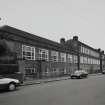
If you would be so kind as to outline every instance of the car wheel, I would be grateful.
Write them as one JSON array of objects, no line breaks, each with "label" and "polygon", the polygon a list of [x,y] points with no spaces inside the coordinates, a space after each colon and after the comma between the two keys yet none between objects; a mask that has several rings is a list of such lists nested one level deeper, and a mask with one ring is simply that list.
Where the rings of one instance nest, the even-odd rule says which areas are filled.
[{"label": "car wheel", "polygon": [[73,79],[73,77],[70,78]]},{"label": "car wheel", "polygon": [[73,75],[72,77],[71,75],[71,79],[74,79]]},{"label": "car wheel", "polygon": [[81,79],[83,77],[79,76],[78,75],[77,79]]},{"label": "car wheel", "polygon": [[8,90],[11,91],[15,90],[16,88],[16,87],[15,83],[10,83],[8,86]]}]

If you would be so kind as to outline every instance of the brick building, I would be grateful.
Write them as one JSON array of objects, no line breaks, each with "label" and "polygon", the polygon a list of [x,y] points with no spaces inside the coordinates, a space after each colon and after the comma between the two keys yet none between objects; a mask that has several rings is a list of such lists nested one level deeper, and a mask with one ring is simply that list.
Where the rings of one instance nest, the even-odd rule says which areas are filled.
[{"label": "brick building", "polygon": [[104,68],[105,70],[104,64],[105,66],[105,56],[104,51],[101,51],[101,49],[95,49],[88,45],[79,41],[77,36],[74,36],[73,39],[71,39],[67,41],[66,40],[66,45],[68,45],[72,47],[72,49],[76,50],[77,51],[78,61],[78,69],[84,69],[88,71],[90,73],[94,73],[101,72]]},{"label": "brick building", "polygon": [[[104,69],[105,62],[105,58],[104,51],[102,51],[99,49],[97,50],[79,41],[77,36],[74,36],[73,39],[72,39],[65,41],[65,39],[63,38],[61,38],[60,43],[55,42],[38,36],[25,32],[9,26],[4,26],[0,28],[0,67],[10,65],[14,65],[14,67],[18,66],[16,70],[22,73],[24,79],[32,79],[41,78],[52,77],[68,75],[72,72],[78,69],[84,69],[91,73],[96,72],[100,72],[100,70]],[[14,70],[6,69],[8,70],[7,72],[13,71]],[[4,68],[3,70],[0,70],[3,72]]]}]

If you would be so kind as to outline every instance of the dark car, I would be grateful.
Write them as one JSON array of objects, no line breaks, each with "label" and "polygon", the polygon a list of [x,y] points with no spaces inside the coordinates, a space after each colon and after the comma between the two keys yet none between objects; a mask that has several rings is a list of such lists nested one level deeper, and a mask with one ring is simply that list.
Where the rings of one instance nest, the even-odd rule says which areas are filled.
[{"label": "dark car", "polygon": [[103,69],[102,74],[105,74],[105,70],[104,71]]},{"label": "dark car", "polygon": [[71,77],[71,79],[77,78],[78,79],[85,78],[89,75],[88,74],[85,70],[78,70],[76,71],[70,75]]},{"label": "dark car", "polygon": [[0,76],[0,90],[2,90],[6,89],[10,91],[12,91],[16,89],[16,86],[17,88],[20,84],[19,80],[10,78],[7,78]]}]

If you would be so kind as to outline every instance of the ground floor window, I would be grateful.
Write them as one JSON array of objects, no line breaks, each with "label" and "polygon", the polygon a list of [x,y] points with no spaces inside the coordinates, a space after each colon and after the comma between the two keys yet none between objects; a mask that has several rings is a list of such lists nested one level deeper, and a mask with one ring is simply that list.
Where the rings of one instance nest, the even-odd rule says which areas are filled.
[{"label": "ground floor window", "polygon": [[26,69],[25,67],[25,75],[31,75],[37,73],[37,72],[36,68],[27,67]]},{"label": "ground floor window", "polygon": [[45,71],[45,73],[49,73],[49,68],[46,68]]},{"label": "ground floor window", "polygon": [[56,72],[57,70],[57,68],[52,68],[52,72]]},{"label": "ground floor window", "polygon": [[30,67],[26,67],[25,70],[25,78],[23,79],[28,80],[32,80],[38,78],[38,73],[36,68]]}]

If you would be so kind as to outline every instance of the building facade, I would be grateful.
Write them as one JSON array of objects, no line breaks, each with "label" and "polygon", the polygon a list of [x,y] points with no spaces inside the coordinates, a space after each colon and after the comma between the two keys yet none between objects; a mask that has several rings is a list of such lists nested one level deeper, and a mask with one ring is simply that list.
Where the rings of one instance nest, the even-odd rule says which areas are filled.
[{"label": "building facade", "polygon": [[[104,52],[98,49],[98,50],[95,49],[79,41],[77,36],[74,36],[73,39],[66,41],[63,37],[60,41],[60,43],[55,42],[29,33],[25,32],[9,26],[4,26],[0,28],[0,47],[1,57],[0,55],[1,66],[6,65],[4,66],[11,65],[17,65],[14,67],[18,66],[18,70],[17,71],[22,73],[23,75],[24,80],[30,79],[43,78],[53,77],[60,76],[68,75],[78,69],[84,69],[88,71],[90,73],[101,72],[99,71],[105,68],[105,57]],[[9,63],[4,63],[7,62]],[[9,68],[8,71],[9,73]]]},{"label": "building facade", "polygon": [[96,73],[101,72],[103,72],[101,71],[105,69],[104,64],[105,66],[105,56],[104,51],[103,51],[100,49],[95,49],[88,45],[79,41],[77,36],[74,36],[73,39],[71,39],[67,41],[66,40],[66,45],[72,46],[71,47],[71,48],[77,51],[78,61],[78,69],[84,69],[88,71],[90,73]]}]

